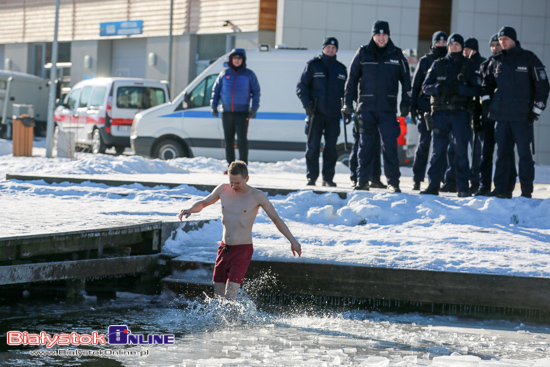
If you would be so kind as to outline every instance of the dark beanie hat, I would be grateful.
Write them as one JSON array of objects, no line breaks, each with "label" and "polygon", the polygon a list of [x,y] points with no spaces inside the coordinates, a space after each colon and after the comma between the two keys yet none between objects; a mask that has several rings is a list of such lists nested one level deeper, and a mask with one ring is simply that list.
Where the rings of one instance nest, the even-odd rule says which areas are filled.
[{"label": "dark beanie hat", "polygon": [[451,45],[450,44],[450,43],[457,42],[464,48],[464,41],[463,37],[459,34],[458,33],[454,33],[450,35],[448,39],[448,43],[447,46]]},{"label": "dark beanie hat", "polygon": [[435,43],[442,40],[447,41],[448,37],[447,33],[446,33],[443,31],[437,31],[433,34],[432,39],[432,46],[436,44]]},{"label": "dark beanie hat", "polygon": [[515,42],[517,42],[517,34],[514,28],[513,28],[509,26],[503,26],[499,31],[498,35],[500,36],[504,36],[508,37],[514,41]]},{"label": "dark beanie hat", "polygon": [[479,52],[479,47],[477,39],[473,38],[469,38],[465,40],[464,45],[465,48],[469,48],[476,51],[477,52]]},{"label": "dark beanie hat", "polygon": [[386,34],[390,37],[390,31],[389,24],[387,21],[377,20],[373,23],[372,29],[372,33],[373,35],[378,34]]},{"label": "dark beanie hat", "polygon": [[499,38],[499,34],[497,33],[493,35],[490,39],[489,47],[490,45],[491,47],[492,42],[496,42],[494,41],[498,42],[499,41],[498,36]]},{"label": "dark beanie hat", "polygon": [[330,45],[334,45],[338,50],[338,40],[334,37],[325,37],[325,38],[322,45],[322,49],[324,49],[325,46]]}]

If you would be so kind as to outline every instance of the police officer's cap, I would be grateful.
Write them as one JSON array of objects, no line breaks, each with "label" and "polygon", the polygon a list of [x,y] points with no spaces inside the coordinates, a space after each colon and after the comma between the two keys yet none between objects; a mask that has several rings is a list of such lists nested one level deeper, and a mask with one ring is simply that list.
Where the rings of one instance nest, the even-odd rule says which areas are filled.
[{"label": "police officer's cap", "polygon": [[338,50],[338,40],[334,37],[325,37],[325,38],[322,45],[322,49],[328,45],[334,45]]},{"label": "police officer's cap", "polygon": [[380,20],[376,20],[373,24],[372,28],[372,32],[373,36],[376,34],[386,34],[390,37],[390,32],[389,23],[386,21]]},{"label": "police officer's cap", "polygon": [[497,33],[493,35],[490,39],[489,46],[491,46],[492,42],[496,42],[494,41],[498,42],[499,33]]},{"label": "police officer's cap", "polygon": [[432,36],[432,45],[434,45],[439,41],[447,41],[448,37],[447,33],[443,31],[436,31]]},{"label": "police officer's cap", "polygon": [[465,40],[464,45],[465,48],[469,48],[476,51],[477,52],[479,52],[479,46],[478,42],[476,38],[469,38]]},{"label": "police officer's cap", "polygon": [[464,49],[464,39],[461,35],[457,33],[454,33],[450,35],[448,39],[448,43],[447,46],[454,42],[458,42]]},{"label": "police officer's cap", "polygon": [[498,35],[500,36],[504,36],[508,37],[514,41],[515,42],[517,42],[517,34],[515,29],[509,26],[503,26],[499,31]]}]

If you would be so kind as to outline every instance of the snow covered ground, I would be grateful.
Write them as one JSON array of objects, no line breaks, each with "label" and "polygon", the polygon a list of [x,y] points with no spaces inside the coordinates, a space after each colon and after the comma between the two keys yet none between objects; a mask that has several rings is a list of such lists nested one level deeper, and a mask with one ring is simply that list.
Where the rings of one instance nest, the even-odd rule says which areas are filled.
[{"label": "snow covered ground", "polygon": [[[458,198],[453,194],[438,197],[418,195],[409,191],[411,168],[402,168],[402,185],[404,193],[391,195],[384,190],[357,192],[350,190],[347,168],[339,163],[335,180],[339,184],[338,190],[349,190],[347,198],[343,199],[329,190],[324,194],[314,193],[305,186],[305,159],[286,162],[250,164],[250,185],[256,186],[304,189],[288,195],[272,197],[275,208],[303,246],[302,258],[293,258],[288,243],[261,210],[254,226],[255,259],[348,264],[382,267],[543,277],[550,277],[550,166],[537,167],[535,199],[516,198],[509,200],[482,197]],[[179,159],[167,162],[128,155],[95,155],[80,153],[78,159],[45,158],[44,141],[35,142],[33,157],[11,157],[11,142],[0,140],[0,190],[3,237],[96,228],[150,221],[176,221],[179,211],[208,194],[185,184],[172,189],[162,186],[150,188],[137,184],[115,187],[98,184],[47,184],[42,181],[36,182],[5,180],[5,173],[64,174],[96,178],[220,184],[228,179],[220,173],[225,169],[226,162],[207,158]],[[175,238],[164,243],[164,250],[188,260],[213,262],[222,233],[220,218],[220,204],[216,203],[189,219],[217,219],[200,230],[187,233],[179,230]]]}]

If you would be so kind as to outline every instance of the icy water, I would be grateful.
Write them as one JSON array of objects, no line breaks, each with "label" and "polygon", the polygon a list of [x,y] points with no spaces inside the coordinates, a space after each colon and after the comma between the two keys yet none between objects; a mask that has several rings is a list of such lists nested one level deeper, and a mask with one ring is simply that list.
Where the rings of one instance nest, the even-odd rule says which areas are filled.
[{"label": "icy water", "polygon": [[[444,316],[381,313],[352,310],[337,311],[326,308],[298,307],[257,308],[249,296],[241,295],[235,303],[210,299],[191,301],[177,298],[173,295],[147,296],[119,293],[116,300],[98,302],[93,296],[75,305],[63,302],[43,304],[32,303],[0,307],[0,366],[7,366],[296,366],[478,366],[487,367],[550,366],[550,325],[503,321],[475,320]],[[53,351],[79,350],[112,353],[108,356],[88,356],[30,355],[34,351],[49,351],[44,347],[16,347],[7,345],[6,331],[26,331],[30,333],[68,334],[72,332],[88,335],[94,331],[106,334],[109,325],[125,325],[135,334],[175,334],[175,343],[170,345],[113,346],[108,344],[100,347],[53,347]],[[112,355],[114,351],[137,355]]]}]

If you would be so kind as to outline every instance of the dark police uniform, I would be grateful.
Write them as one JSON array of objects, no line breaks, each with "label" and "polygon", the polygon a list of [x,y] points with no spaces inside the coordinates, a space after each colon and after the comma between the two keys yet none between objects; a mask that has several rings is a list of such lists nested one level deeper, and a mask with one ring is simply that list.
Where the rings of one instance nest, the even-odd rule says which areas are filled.
[{"label": "dark police uniform", "polygon": [[[472,157],[472,161],[470,173],[471,191],[473,193],[477,192],[480,186],[480,169],[482,150],[482,134],[478,133],[479,134],[472,136],[470,143],[471,148],[472,146],[472,153],[476,153]],[[465,41],[465,46],[473,49],[478,52],[469,58],[475,63],[478,70],[479,70],[482,63],[487,60],[479,54],[478,43],[475,38],[470,38]],[[479,105],[479,100],[476,99],[477,103],[476,107],[480,106]],[[476,145],[474,150],[474,144]],[[477,110],[479,113],[479,108]],[[476,110],[473,111],[476,113]],[[481,77],[481,71],[480,74]]]},{"label": "dark police uniform", "polygon": [[[344,94],[344,88],[347,76],[347,68],[334,57],[321,54],[307,62],[306,66],[297,85],[296,92],[307,112],[316,105],[315,111],[310,111],[315,114],[310,140],[307,145],[306,152],[307,178],[314,183],[319,175],[319,161],[321,139],[324,135],[325,144],[323,150],[323,158],[322,175],[324,183],[333,183],[337,158],[336,142],[340,133],[341,99]],[[308,133],[311,116],[308,117],[304,133]],[[333,37],[329,37],[324,41],[330,43]],[[335,47],[339,46],[335,38]]]},{"label": "dark police uniform", "polygon": [[[493,161],[494,149],[496,144],[495,137],[495,120],[488,118],[488,104],[486,108],[482,108],[481,115],[481,136],[483,144],[482,145],[482,154],[480,166],[480,187],[476,195],[487,196],[491,191],[493,175]],[[506,192],[506,196],[511,198],[516,183],[517,173],[515,162],[515,154],[512,149],[511,155],[508,160],[510,167],[510,173],[508,180],[509,184]],[[487,74],[488,65],[494,55],[490,55],[488,59],[483,62],[480,67],[480,73],[483,79]],[[498,42],[498,34],[494,34],[490,40],[490,46],[493,41]]]},{"label": "dark police uniform", "polygon": [[424,114],[431,111],[429,96],[425,95],[422,91],[422,85],[428,70],[435,60],[446,55],[446,46],[443,51],[435,47],[435,43],[441,40],[447,41],[447,34],[441,30],[433,34],[432,39],[432,48],[429,53],[420,58],[412,81],[411,98],[411,120],[417,125],[418,133],[418,141],[415,153],[412,170],[413,170],[413,178],[414,184],[413,189],[420,190],[420,182],[424,181],[432,138],[431,130],[427,126],[424,118]]},{"label": "dark police uniform", "polygon": [[[371,179],[374,165],[377,134],[381,137],[384,162],[384,171],[388,181],[390,191],[394,190],[399,192],[399,180],[400,176],[397,141],[400,134],[400,128],[396,117],[397,109],[397,99],[400,81],[402,86],[401,110],[406,109],[408,114],[410,99],[410,73],[408,63],[400,48],[396,47],[390,38],[385,48],[379,48],[372,38],[369,44],[361,46],[356,53],[352,62],[345,92],[345,106],[350,111],[356,100],[359,117],[359,140],[357,178],[360,187]],[[383,27],[389,35],[389,26],[387,22],[377,21],[373,27],[373,31],[377,24],[383,23]]]},{"label": "dark police uniform", "polygon": [[521,186],[522,196],[531,197],[535,172],[534,163],[530,147],[533,140],[533,123],[545,108],[550,88],[544,65],[535,54],[522,48],[515,38],[515,30],[509,27],[503,27],[499,32],[499,36],[507,36],[516,41],[516,46],[508,50],[504,50],[492,58],[487,65],[487,71],[483,81],[482,95],[481,99],[486,106],[490,103],[488,117],[496,121],[495,137],[497,144],[497,159],[494,178],[495,188],[493,195],[500,197],[505,197],[509,186],[509,177],[512,173],[508,161],[513,153],[514,143],[516,144],[519,158],[519,175]]},{"label": "dark police uniform", "polygon": [[[449,133],[452,133],[455,152],[456,182],[460,197],[469,196],[469,172],[468,145],[472,132],[470,124],[470,112],[473,106],[473,98],[479,96],[481,82],[478,69],[475,64],[463,56],[461,52],[454,55],[450,53],[445,57],[435,62],[429,70],[423,85],[423,92],[431,96],[432,114],[434,128],[433,141],[433,148],[428,175],[430,183],[428,189],[422,192],[426,194],[438,194],[440,184],[444,177],[446,155],[449,142]],[[449,44],[455,42],[463,43],[463,39],[460,35],[454,34],[449,37]]]}]

